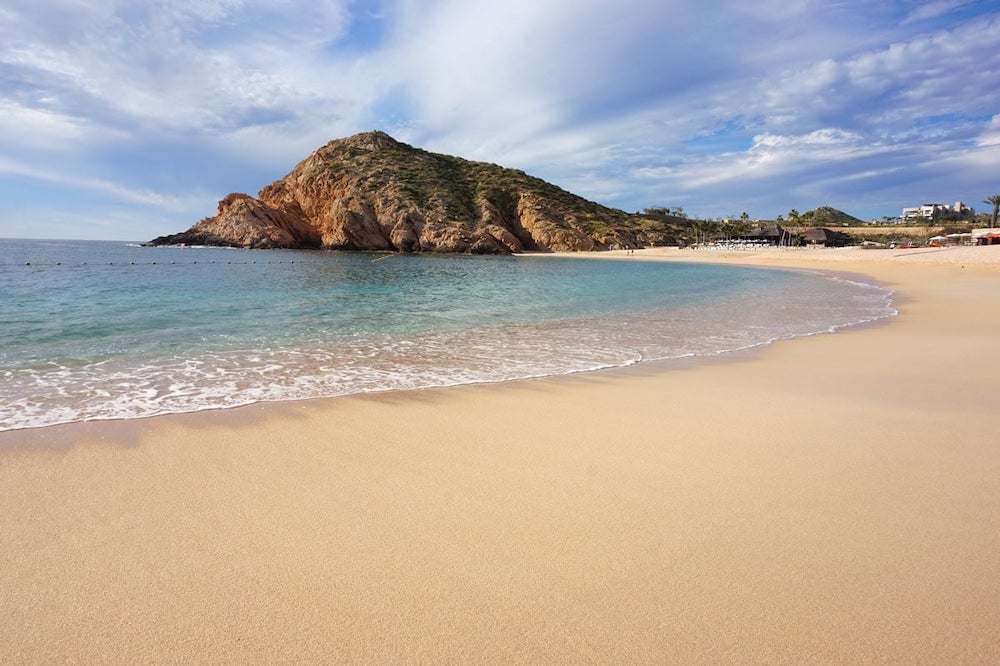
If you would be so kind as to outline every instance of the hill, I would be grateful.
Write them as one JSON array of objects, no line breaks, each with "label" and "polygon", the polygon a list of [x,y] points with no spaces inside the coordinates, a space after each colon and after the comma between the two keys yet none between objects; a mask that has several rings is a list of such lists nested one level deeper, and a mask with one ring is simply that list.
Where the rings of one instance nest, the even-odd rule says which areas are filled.
[{"label": "hill", "polygon": [[217,215],[203,219],[184,232],[154,239],[150,244],[217,245],[260,248],[310,248],[420,252],[514,253],[527,250],[580,251],[634,247],[671,241],[669,225],[599,205],[521,171],[417,149],[376,131],[329,142],[297,165],[288,175],[262,189],[256,198],[241,193],[230,194],[219,202]]},{"label": "hill", "polygon": [[808,211],[802,214],[798,219],[798,223],[805,225],[818,227],[829,226],[859,225],[865,222],[844,212],[828,206],[822,206],[812,211]]}]

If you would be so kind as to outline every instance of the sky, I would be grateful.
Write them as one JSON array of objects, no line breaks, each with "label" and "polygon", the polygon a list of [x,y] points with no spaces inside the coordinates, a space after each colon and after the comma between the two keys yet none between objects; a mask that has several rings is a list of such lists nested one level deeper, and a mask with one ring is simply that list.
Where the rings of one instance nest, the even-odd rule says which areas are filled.
[{"label": "sky", "polygon": [[995,0],[698,0],[266,0],[5,0],[0,7],[0,237],[142,240],[183,230],[216,210],[217,201],[232,191],[255,194],[329,140],[378,129],[416,147],[523,170],[593,201],[630,211],[657,206],[682,207],[690,216],[770,218],[829,205],[864,219],[898,215],[902,206],[961,201],[985,212],[984,197],[1000,192],[1000,9]]}]

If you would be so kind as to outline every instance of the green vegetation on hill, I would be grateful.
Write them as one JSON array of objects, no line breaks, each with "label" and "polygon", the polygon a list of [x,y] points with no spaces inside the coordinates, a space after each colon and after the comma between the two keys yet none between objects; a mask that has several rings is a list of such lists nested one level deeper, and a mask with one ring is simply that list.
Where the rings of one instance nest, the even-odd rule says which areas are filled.
[{"label": "green vegetation on hill", "polygon": [[850,226],[863,224],[863,221],[844,212],[828,206],[822,206],[812,211],[808,211],[800,215],[796,224],[818,227],[841,226]]},{"label": "green vegetation on hill", "polygon": [[197,243],[249,247],[303,247],[350,250],[385,250],[443,252],[505,253],[529,250],[577,251],[670,244],[684,237],[683,226],[670,216],[632,214],[592,202],[524,172],[415,148],[378,131],[331,141],[300,162],[288,175],[261,189],[256,199],[236,192],[220,200],[217,215],[200,220],[188,231],[152,240],[153,244]]},{"label": "green vegetation on hill", "polygon": [[634,215],[587,200],[523,171],[427,151],[398,141],[381,132],[362,134],[366,146],[357,141],[334,141],[316,153],[322,158],[321,168],[334,178],[354,178],[357,185],[366,196],[396,199],[402,205],[409,202],[421,209],[436,212],[451,221],[462,221],[467,228],[476,228],[494,221],[481,216],[484,202],[504,219],[516,219],[523,197],[530,197],[530,206],[558,226],[584,233],[601,244],[627,246],[674,243],[683,233],[681,218],[669,219],[663,216]]},{"label": "green vegetation on hill", "polygon": [[350,171],[362,177],[360,183],[366,193],[373,195],[391,194],[411,200],[423,207],[439,207],[459,219],[475,216],[479,199],[484,199],[502,211],[509,211],[515,204],[514,193],[535,194],[551,211],[588,220],[610,223],[627,223],[631,216],[624,212],[596,204],[519,170],[506,168],[490,163],[476,162],[453,156],[425,151],[383,135],[375,149],[352,147],[346,149],[347,155],[335,154],[329,156],[327,167],[336,172]]}]

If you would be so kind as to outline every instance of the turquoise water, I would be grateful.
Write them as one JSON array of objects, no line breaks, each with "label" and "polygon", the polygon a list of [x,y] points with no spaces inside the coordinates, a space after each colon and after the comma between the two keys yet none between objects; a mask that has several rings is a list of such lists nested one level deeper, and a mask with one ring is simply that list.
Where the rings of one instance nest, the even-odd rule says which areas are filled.
[{"label": "turquoise water", "polygon": [[890,293],[871,285],[804,272],[768,271],[727,266],[541,257],[496,257],[242,250],[211,248],[150,248],[111,242],[0,240],[0,431],[92,419],[131,418],[271,401],[528,378],[623,366],[647,360],[718,354],[873,320],[893,314]]}]

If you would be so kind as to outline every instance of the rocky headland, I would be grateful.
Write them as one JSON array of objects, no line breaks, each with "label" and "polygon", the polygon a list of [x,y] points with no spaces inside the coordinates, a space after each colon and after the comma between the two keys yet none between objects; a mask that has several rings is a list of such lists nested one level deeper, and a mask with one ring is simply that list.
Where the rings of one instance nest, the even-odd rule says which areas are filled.
[{"label": "rocky headland", "polygon": [[524,251],[582,251],[638,247],[671,241],[666,227],[648,219],[594,203],[518,170],[421,150],[397,141],[383,132],[374,131],[332,141],[312,153],[283,178],[263,188],[256,198],[240,193],[229,194],[219,202],[217,214],[201,220],[185,232],[156,238],[150,245],[208,245],[256,248],[299,248],[495,254],[517,253]]}]

